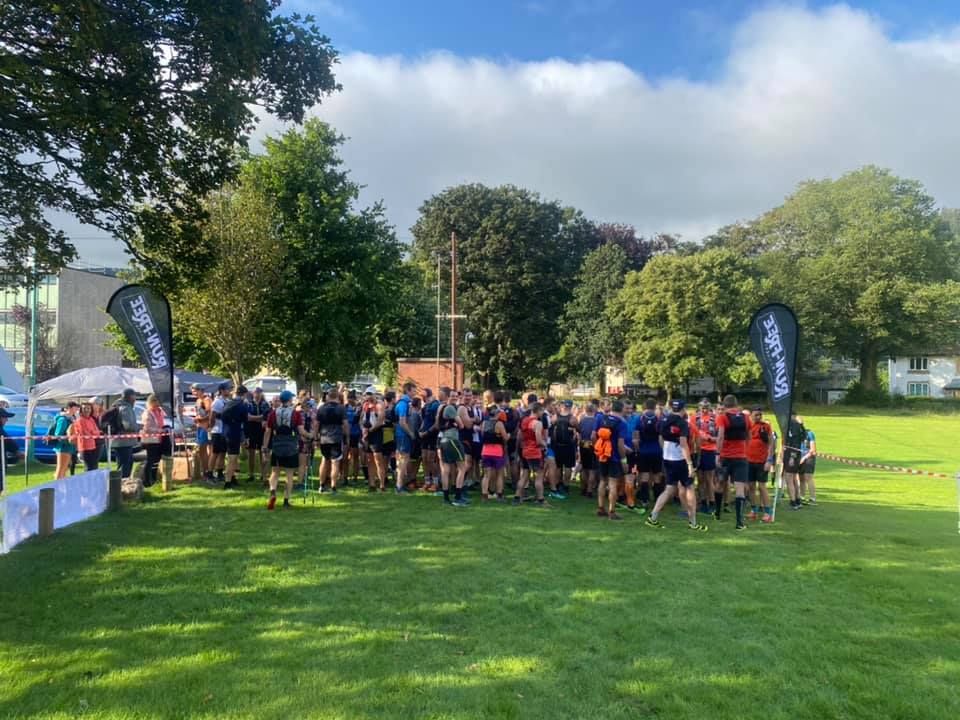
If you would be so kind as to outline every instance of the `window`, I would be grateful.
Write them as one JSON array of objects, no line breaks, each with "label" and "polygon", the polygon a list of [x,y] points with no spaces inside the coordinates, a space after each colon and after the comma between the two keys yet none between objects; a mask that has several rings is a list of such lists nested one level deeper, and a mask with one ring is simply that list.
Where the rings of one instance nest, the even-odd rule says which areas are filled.
[{"label": "window", "polygon": [[929,383],[924,383],[910,382],[908,385],[908,395],[912,396],[929,397]]},{"label": "window", "polygon": [[928,369],[928,358],[926,357],[917,356],[917,357],[909,357],[909,370],[912,372],[926,372]]}]

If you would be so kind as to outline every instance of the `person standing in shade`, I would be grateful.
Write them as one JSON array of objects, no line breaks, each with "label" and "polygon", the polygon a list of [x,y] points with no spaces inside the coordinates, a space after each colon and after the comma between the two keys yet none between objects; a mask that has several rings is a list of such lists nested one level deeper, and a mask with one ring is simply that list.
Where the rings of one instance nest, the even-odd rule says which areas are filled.
[{"label": "person standing in shade", "polygon": [[762,406],[754,406],[751,411],[752,424],[747,445],[748,479],[751,503],[751,510],[746,519],[755,520],[762,511],[761,520],[765,523],[772,523],[772,510],[767,489],[767,477],[773,465],[776,451],[776,437],[769,422],[763,420]]},{"label": "person standing in shade", "polygon": [[407,422],[412,432],[412,442],[410,456],[405,473],[407,489],[416,490],[418,486],[418,476],[421,464],[423,453],[420,435],[423,426],[422,401],[420,397],[412,397]]},{"label": "person standing in shade", "polygon": [[318,436],[321,454],[318,487],[319,492],[324,492],[328,484],[330,493],[336,493],[341,471],[344,445],[349,436],[350,429],[345,410],[339,401],[339,392],[334,388],[327,392],[325,403],[316,412],[315,432]]},{"label": "person standing in shade", "polygon": [[280,406],[270,411],[265,432],[265,445],[271,449],[271,465],[272,469],[269,482],[270,492],[267,509],[272,511],[275,507],[280,468],[285,472],[285,485],[283,507],[288,510],[291,506],[290,499],[294,481],[294,474],[299,465],[300,441],[308,435],[304,427],[302,414],[292,406],[295,395],[286,389],[279,394]]},{"label": "person standing in shade", "polygon": [[345,412],[350,430],[349,437],[349,446],[346,459],[345,484],[351,479],[359,480],[361,471],[361,451],[360,447],[362,438],[361,417],[361,409],[359,405],[356,390],[350,390],[347,394],[347,403],[345,407]]},{"label": "person standing in shade", "polygon": [[[736,396],[726,395],[723,399],[723,410],[717,418],[717,451],[726,482],[734,482],[736,497],[736,530],[741,531],[745,529],[745,507],[747,503],[748,465],[746,451],[747,441],[750,435],[752,424],[750,417],[739,408]],[[722,492],[715,492],[716,511],[714,516],[720,521],[724,496]]]},{"label": "person standing in shade", "polygon": [[[469,504],[463,494],[463,486],[466,469],[466,453],[460,437],[463,422],[460,415],[455,392],[441,387],[441,401],[447,400],[448,404],[442,405],[438,416],[439,430],[439,438],[438,445],[441,463],[441,482],[444,502],[459,507],[464,507]],[[452,501],[450,496],[451,475],[455,475],[455,493]]]},{"label": "person standing in shade", "polygon": [[252,482],[256,480],[257,471],[259,471],[261,481],[266,482],[267,466],[263,451],[264,431],[265,423],[271,407],[264,397],[262,389],[258,387],[254,389],[248,401],[248,415],[244,429],[245,441],[247,446],[248,462],[248,481]]},{"label": "person standing in shade", "polygon": [[699,409],[694,419],[694,428],[696,437],[698,489],[700,497],[700,512],[707,514],[713,513],[713,496],[717,462],[716,451],[716,416],[711,407],[708,399],[704,398],[699,402]]},{"label": "person standing in shade", "polygon": [[222,415],[229,400],[232,384],[228,380],[219,384],[216,397],[211,404],[210,439],[212,454],[209,467],[209,477],[218,482],[225,483],[224,471],[227,452],[227,442],[223,428]]},{"label": "person standing in shade", "polygon": [[395,493],[400,494],[408,494],[406,475],[412,451],[413,441],[413,431],[409,424],[410,404],[416,385],[411,382],[405,382],[402,387],[400,396],[394,407],[394,413],[396,420],[395,440],[396,444],[396,462]]},{"label": "person standing in shade", "polygon": [[534,480],[536,502],[539,506],[545,506],[544,487],[544,475],[545,469],[544,460],[547,447],[546,434],[543,418],[543,406],[538,402],[534,402],[527,415],[522,418],[520,425],[520,439],[522,466],[519,481],[515,490],[513,504],[518,505],[524,502],[527,485],[532,474]]},{"label": "person standing in shade", "polygon": [[656,499],[655,495],[651,496],[651,491],[662,471],[662,448],[660,444],[660,429],[661,417],[657,411],[657,401],[653,398],[648,398],[644,404],[644,411],[638,415],[634,432],[632,436],[634,467],[639,484],[639,499],[641,507],[646,507],[651,499]]},{"label": "person standing in shade", "polygon": [[419,433],[423,455],[425,491],[434,492],[439,488],[440,482],[439,477],[440,473],[437,455],[437,438],[438,432],[435,426],[440,406],[439,401],[434,397],[431,388],[424,388],[423,395],[422,425]]},{"label": "person standing in shade", "polygon": [[786,486],[792,510],[800,510],[802,506],[799,478],[803,461],[804,442],[808,432],[797,414],[792,413],[782,446],[783,480]]},{"label": "person standing in shade", "polygon": [[225,489],[238,488],[239,484],[236,477],[239,469],[239,461],[243,439],[243,433],[249,417],[249,407],[247,403],[247,388],[241,385],[236,388],[234,397],[224,403],[224,407],[220,414],[223,436],[225,440],[227,455]]},{"label": "person standing in shade", "polygon": [[586,404],[585,411],[579,418],[580,446],[579,450],[581,471],[581,495],[590,498],[594,496],[597,483],[597,466],[593,446],[592,436],[596,426],[597,412],[597,404],[592,400]]},{"label": "person standing in shade", "polygon": [[487,409],[487,415],[481,426],[481,439],[482,443],[481,460],[484,470],[481,486],[481,497],[483,501],[489,500],[489,495],[492,488],[498,501],[503,503],[504,474],[507,463],[506,445],[509,437],[503,421],[504,415],[499,406],[494,402]]},{"label": "person standing in shade", "polygon": [[675,399],[670,404],[671,413],[663,418],[660,425],[660,435],[663,453],[663,471],[665,478],[665,489],[658,497],[653,509],[646,521],[647,525],[657,528],[665,527],[659,520],[659,516],[663,509],[677,494],[687,512],[688,528],[693,531],[706,532],[708,527],[697,522],[696,513],[697,509],[696,494],[693,486],[695,469],[690,448],[690,429],[684,400]]}]

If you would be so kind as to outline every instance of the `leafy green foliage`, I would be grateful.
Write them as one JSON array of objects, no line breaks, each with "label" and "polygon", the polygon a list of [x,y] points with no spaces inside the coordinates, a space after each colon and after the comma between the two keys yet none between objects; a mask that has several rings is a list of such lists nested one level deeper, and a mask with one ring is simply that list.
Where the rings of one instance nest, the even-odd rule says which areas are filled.
[{"label": "leafy green foliage", "polygon": [[39,273],[55,272],[77,255],[74,246],[43,216],[46,209],[58,209],[129,241],[137,228],[157,254],[190,256],[195,245],[170,243],[172,222],[196,221],[202,217],[201,199],[232,177],[236,167],[236,146],[244,144],[254,124],[254,105],[284,120],[301,121],[305,110],[338,87],[331,72],[338,55],[310,18],[277,14],[278,0],[227,0],[185,3],[168,0],[146,0],[138,3],[68,0],[11,0],[0,5],[0,223],[2,283],[17,284],[26,280],[29,253],[36,253]]},{"label": "leafy green foliage", "polygon": [[610,312],[627,327],[625,357],[628,371],[641,377],[649,385],[677,391],[685,383],[707,375],[713,377],[722,388],[732,383],[744,384],[759,378],[760,369],[749,347],[747,331],[753,311],[767,299],[765,286],[758,278],[752,262],[729,250],[709,250],[693,255],[661,256],[653,258],[640,272],[629,273],[623,288],[611,304]]},{"label": "leafy green foliage", "polygon": [[463,346],[468,365],[479,374],[485,386],[499,384],[519,389],[550,374],[549,360],[561,343],[557,323],[572,292],[573,279],[584,255],[596,241],[595,228],[578,211],[542,200],[538,194],[512,186],[492,188],[474,184],[453,187],[427,200],[420,209],[421,215],[412,230],[414,238],[413,256],[431,277],[435,276],[435,254],[449,258],[451,232],[458,233],[459,311],[469,316],[458,326],[473,338]]}]

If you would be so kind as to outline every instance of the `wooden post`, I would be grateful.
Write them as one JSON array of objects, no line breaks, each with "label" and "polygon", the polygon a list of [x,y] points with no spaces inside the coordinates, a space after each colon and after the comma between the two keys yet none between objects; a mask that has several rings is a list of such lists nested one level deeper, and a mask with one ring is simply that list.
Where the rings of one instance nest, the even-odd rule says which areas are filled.
[{"label": "wooden post", "polygon": [[52,535],[54,531],[54,514],[55,488],[41,488],[39,492],[39,509],[38,528],[40,537],[46,537]]},{"label": "wooden post", "polygon": [[174,486],[173,479],[173,472],[174,464],[173,457],[162,457],[162,488],[164,492],[172,491]]},{"label": "wooden post", "polygon": [[190,477],[192,483],[199,483],[202,479],[202,470],[200,466],[197,450],[187,450],[190,466]]},{"label": "wooden post", "polygon": [[120,470],[111,470],[109,476],[109,510],[113,512],[118,511],[122,508],[122,480]]}]

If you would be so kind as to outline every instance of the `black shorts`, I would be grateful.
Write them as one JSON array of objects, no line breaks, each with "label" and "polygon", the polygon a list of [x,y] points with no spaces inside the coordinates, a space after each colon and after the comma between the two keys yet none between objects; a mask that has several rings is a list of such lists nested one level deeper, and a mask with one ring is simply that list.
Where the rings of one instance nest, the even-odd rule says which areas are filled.
[{"label": "black shorts", "polygon": [[784,461],[783,472],[791,474],[795,474],[800,472],[800,465],[801,455],[800,451],[788,450],[784,454]]},{"label": "black shorts", "polygon": [[562,468],[574,468],[576,464],[576,447],[572,445],[568,446],[556,446],[553,448],[557,467]]},{"label": "black shorts", "polygon": [[230,436],[226,436],[225,434],[226,454],[232,456],[236,456],[240,454],[243,441],[242,435]]},{"label": "black shorts", "polygon": [[671,460],[663,460],[663,468],[666,485],[681,485],[684,487],[690,487],[693,483],[693,479],[690,474],[686,460],[675,461]]},{"label": "black shorts", "polygon": [[748,470],[748,482],[752,484],[757,483],[766,484],[768,473],[765,469],[765,463],[749,463]]},{"label": "black shorts", "polygon": [[395,441],[389,441],[381,444],[375,447],[371,445],[371,450],[376,454],[380,454],[385,456],[389,456],[394,454],[396,447]]},{"label": "black shorts", "polygon": [[226,454],[227,450],[227,441],[224,435],[220,433],[215,433],[210,435],[210,443],[212,448],[212,452],[217,455]]},{"label": "black shorts", "polygon": [[248,448],[258,450],[262,447],[264,436],[264,429],[261,423],[248,423],[245,427],[245,435],[247,439]]},{"label": "black shorts", "polygon": [[812,457],[800,464],[800,474],[809,476],[815,474],[816,458]]},{"label": "black shorts", "polygon": [[604,478],[617,479],[623,477],[624,473],[623,467],[620,460],[610,460],[606,462],[600,462],[599,465],[600,476]]},{"label": "black shorts", "polygon": [[704,472],[716,471],[716,450],[703,450],[701,449],[698,454],[697,469]]},{"label": "black shorts", "polygon": [[326,460],[337,461],[341,460],[343,455],[341,443],[321,443],[320,448],[321,454]]},{"label": "black shorts", "polygon": [[638,473],[644,473],[657,474],[662,472],[662,456],[658,454],[636,453],[635,458],[636,462],[635,466]]},{"label": "black shorts", "polygon": [[290,469],[298,469],[299,465],[299,459],[297,455],[287,456],[281,457],[274,454],[271,457],[271,467]]},{"label": "black shorts", "polygon": [[438,437],[438,433],[431,430],[426,433],[424,437],[420,441],[421,449],[425,451],[434,451],[437,449]]},{"label": "black shorts", "polygon": [[352,449],[359,449],[361,442],[361,436],[358,435],[356,436],[351,435],[349,439],[349,447]]},{"label": "black shorts", "polygon": [[517,453],[517,438],[510,438],[507,442],[507,455],[508,459],[512,459],[516,457]]},{"label": "black shorts", "polygon": [[592,471],[597,469],[597,463],[595,454],[592,447],[581,447],[580,452],[581,469],[584,471]]},{"label": "black shorts", "polygon": [[482,457],[482,442],[470,441],[469,452],[471,456],[475,462],[475,464],[479,464]]},{"label": "black shorts", "polygon": [[412,444],[410,453],[409,454],[409,459],[418,461],[422,459],[422,445],[419,439],[415,439]]},{"label": "black shorts", "polygon": [[542,469],[544,464],[542,459],[536,458],[521,458],[521,465],[522,469],[536,472]]},{"label": "black shorts", "polygon": [[746,483],[748,480],[748,464],[745,458],[722,458],[722,472],[719,473],[721,478],[732,482]]}]

